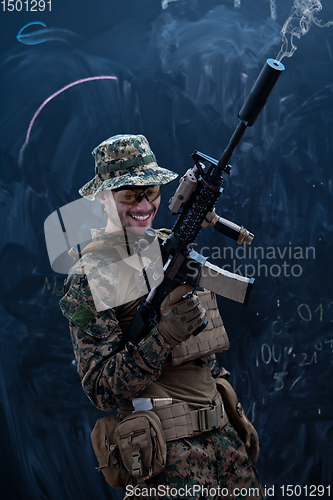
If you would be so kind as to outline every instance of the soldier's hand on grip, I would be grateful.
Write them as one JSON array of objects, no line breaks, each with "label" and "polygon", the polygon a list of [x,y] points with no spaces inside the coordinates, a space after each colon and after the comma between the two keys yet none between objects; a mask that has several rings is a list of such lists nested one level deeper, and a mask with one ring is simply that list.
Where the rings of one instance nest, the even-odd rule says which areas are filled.
[{"label": "soldier's hand on grip", "polygon": [[183,297],[191,291],[193,291],[193,286],[189,284],[185,284],[178,287],[167,296],[162,303],[160,309],[161,315],[158,329],[163,337],[172,347],[186,340],[201,327],[201,331],[206,326],[207,322],[205,322],[206,313],[205,309],[201,305],[199,297],[195,295],[184,299]]}]

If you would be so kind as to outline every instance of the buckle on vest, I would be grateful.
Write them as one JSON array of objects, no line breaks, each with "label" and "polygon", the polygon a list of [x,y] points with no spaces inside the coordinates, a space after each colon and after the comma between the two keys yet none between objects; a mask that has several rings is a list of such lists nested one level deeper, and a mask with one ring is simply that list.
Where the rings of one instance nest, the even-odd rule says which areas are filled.
[{"label": "buckle on vest", "polygon": [[143,473],[142,466],[140,448],[139,450],[133,451],[132,454],[132,475],[135,477],[142,477]]},{"label": "buckle on vest", "polygon": [[198,410],[198,416],[199,430],[202,432],[209,431],[215,428],[218,428],[217,415],[217,406],[213,406],[215,407],[211,407],[203,408]]}]

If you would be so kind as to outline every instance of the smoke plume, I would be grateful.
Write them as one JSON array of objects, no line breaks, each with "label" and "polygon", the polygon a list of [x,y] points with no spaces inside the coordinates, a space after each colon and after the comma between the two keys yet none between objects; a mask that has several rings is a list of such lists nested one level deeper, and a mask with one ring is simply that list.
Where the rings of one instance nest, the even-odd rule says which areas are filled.
[{"label": "smoke plume", "polygon": [[312,23],[320,27],[328,27],[333,24],[333,20],[322,25],[322,21],[315,16],[322,10],[322,5],[320,0],[294,0],[292,8],[289,17],[284,24],[281,31],[282,39],[282,45],[280,51],[276,57],[277,60],[281,61],[285,57],[291,57],[297,48],[295,44],[295,38],[299,39],[308,32]]}]

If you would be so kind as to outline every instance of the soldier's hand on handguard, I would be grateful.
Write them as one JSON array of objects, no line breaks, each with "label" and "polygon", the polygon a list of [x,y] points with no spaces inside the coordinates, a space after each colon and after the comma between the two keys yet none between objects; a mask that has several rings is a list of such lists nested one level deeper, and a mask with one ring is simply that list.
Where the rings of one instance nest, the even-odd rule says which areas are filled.
[{"label": "soldier's hand on handguard", "polygon": [[199,297],[195,295],[185,299],[182,297],[194,290],[191,284],[184,284],[173,290],[164,300],[161,305],[160,312],[161,312],[160,321],[158,325],[158,329],[163,337],[172,347],[186,340],[199,328],[206,325],[205,321],[206,313],[205,309],[201,305]]}]

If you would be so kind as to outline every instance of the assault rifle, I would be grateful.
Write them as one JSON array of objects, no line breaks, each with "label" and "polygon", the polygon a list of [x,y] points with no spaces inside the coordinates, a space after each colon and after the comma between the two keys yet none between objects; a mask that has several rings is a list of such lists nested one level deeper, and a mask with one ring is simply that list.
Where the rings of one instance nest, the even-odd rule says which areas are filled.
[{"label": "assault rifle", "polygon": [[[229,272],[211,264],[206,259],[191,248],[202,228],[211,225],[219,232],[232,238],[240,243],[251,243],[253,235],[244,228],[218,216],[213,208],[223,191],[223,173],[230,174],[231,166],[228,164],[234,150],[248,126],[252,126],[265,104],[273,88],[284,69],[284,64],[274,59],[268,59],[262,69],[246,101],[238,114],[240,121],[219,161],[198,151],[192,154],[195,165],[184,174],[174,195],[171,199],[169,207],[172,212],[179,215],[169,237],[161,243],[164,278],[161,283],[161,273],[156,270],[163,267],[152,265],[145,269],[143,275],[149,273],[149,294],[138,309],[125,334],[125,341],[137,341],[144,337],[157,323],[156,316],[164,299],[171,291],[186,281],[196,287],[201,286],[223,296],[244,304],[248,303],[254,282],[253,278],[248,278]],[[157,232],[148,228],[137,243],[137,252],[140,257],[157,238]],[[198,333],[207,326],[205,324],[194,333]],[[151,287],[154,280],[161,285]],[[209,164],[207,171],[204,163]]]}]

